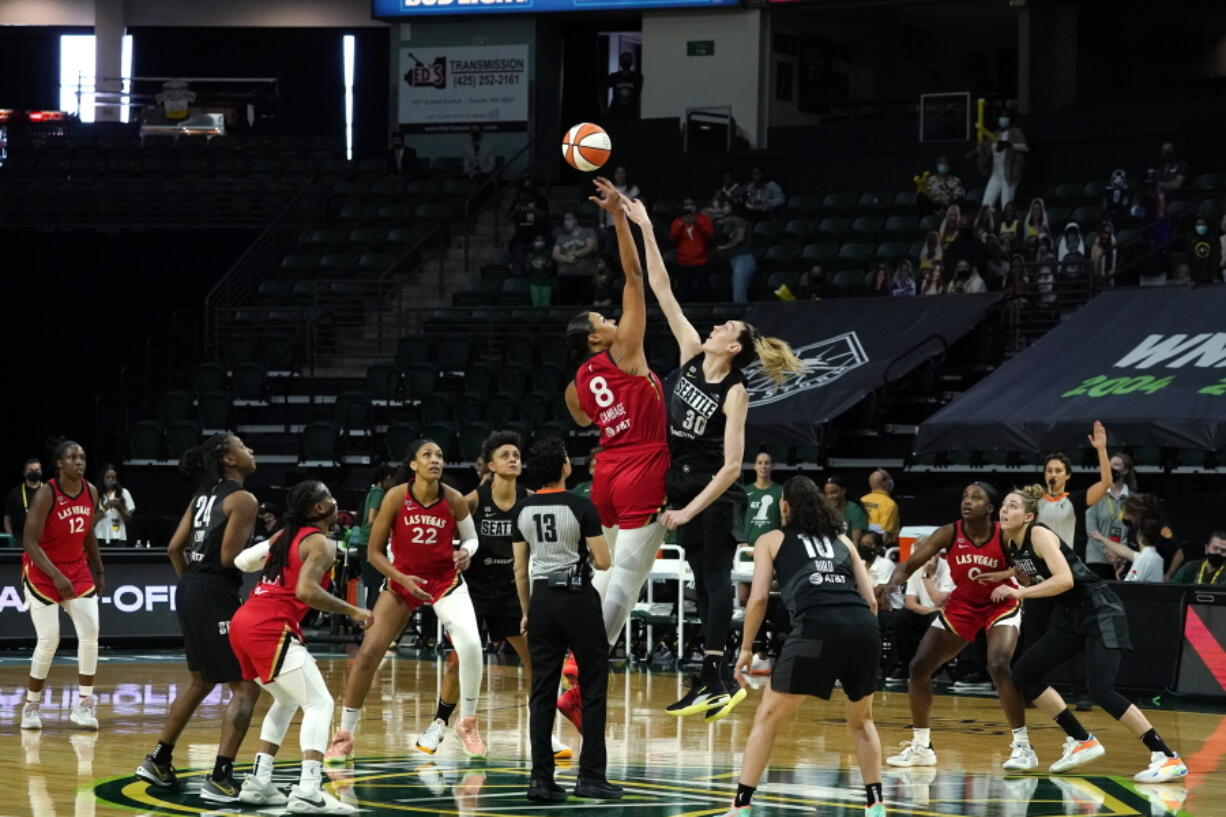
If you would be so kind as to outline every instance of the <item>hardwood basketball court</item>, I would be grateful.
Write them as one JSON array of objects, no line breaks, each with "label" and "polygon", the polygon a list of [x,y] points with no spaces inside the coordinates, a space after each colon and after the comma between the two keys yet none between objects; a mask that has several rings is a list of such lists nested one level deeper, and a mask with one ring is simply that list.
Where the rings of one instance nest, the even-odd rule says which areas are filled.
[{"label": "hardwood basketball court", "polygon": [[[433,714],[442,662],[389,656],[379,671],[359,727],[354,764],[330,773],[332,790],[367,815],[423,814],[528,817],[549,813],[634,817],[722,815],[734,790],[741,751],[760,695],[754,693],[726,720],[710,727],[699,718],[675,719],[661,710],[681,694],[682,677],[671,673],[628,672],[615,675],[609,689],[609,778],[626,786],[628,796],[618,803],[572,800],[559,806],[535,806],[523,798],[530,770],[527,730],[526,684],[519,667],[489,662],[479,713],[489,761],[469,762],[450,733],[433,759],[412,747]],[[25,655],[0,658],[0,680],[4,684],[2,763],[15,787],[0,805],[0,815],[40,817],[117,817],[134,813],[178,815],[275,815],[282,809],[210,808],[193,791],[212,766],[224,703],[219,693],[206,700],[175,748],[175,762],[189,790],[181,795],[162,795],[134,777],[133,771],[155,742],[168,705],[187,676],[180,654],[114,651],[101,660],[97,680],[99,733],[75,731],[67,721],[75,679],[75,665],[62,659],[53,667],[43,708],[44,731],[20,733],[16,726],[27,667]],[[1084,721],[1106,744],[1108,756],[1069,775],[1008,775],[999,768],[1008,753],[1009,735],[994,698],[939,694],[934,708],[933,742],[939,757],[938,767],[883,770],[888,813],[921,817],[968,815],[1027,817],[1078,815],[1212,817],[1226,813],[1226,719],[1221,712],[1150,709],[1148,715],[1166,739],[1182,752],[1192,772],[1185,782],[1148,786],[1133,783],[1130,776],[1148,763],[1148,752],[1100,711],[1085,714]],[[780,735],[768,773],[755,799],[754,815],[862,815],[862,787],[850,757],[839,692],[831,703],[806,702],[792,727]],[[879,692],[874,711],[886,754],[910,735],[906,691]],[[1059,756],[1062,733],[1032,710],[1031,736],[1043,768]],[[298,752],[296,723],[282,750],[277,782],[287,786],[297,778]],[[320,653],[320,663],[334,695],[339,696],[347,666],[344,655]],[[271,699],[264,695],[237,766],[241,777],[256,745],[260,720]],[[561,722],[560,738],[577,748],[578,736],[568,722]],[[574,786],[573,769],[563,762],[557,775],[563,786]]]}]

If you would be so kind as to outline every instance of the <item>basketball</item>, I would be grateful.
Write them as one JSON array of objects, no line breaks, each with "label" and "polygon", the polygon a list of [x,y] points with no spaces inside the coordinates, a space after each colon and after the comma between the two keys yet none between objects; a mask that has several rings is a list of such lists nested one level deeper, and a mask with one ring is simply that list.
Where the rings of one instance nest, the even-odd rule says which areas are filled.
[{"label": "basketball", "polygon": [[562,141],[562,151],[564,159],[575,169],[585,172],[595,171],[606,163],[611,153],[611,141],[606,131],[598,125],[590,123],[581,123],[569,128]]}]

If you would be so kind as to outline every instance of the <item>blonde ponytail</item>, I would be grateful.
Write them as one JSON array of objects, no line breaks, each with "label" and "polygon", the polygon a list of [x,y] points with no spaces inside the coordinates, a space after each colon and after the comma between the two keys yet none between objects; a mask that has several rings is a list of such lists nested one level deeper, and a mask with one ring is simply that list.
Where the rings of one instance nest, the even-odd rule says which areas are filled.
[{"label": "blonde ponytail", "polygon": [[806,369],[804,362],[797,357],[787,342],[777,338],[757,336],[754,340],[754,351],[761,364],[762,371],[777,385],[781,384],[790,376],[802,374]]}]

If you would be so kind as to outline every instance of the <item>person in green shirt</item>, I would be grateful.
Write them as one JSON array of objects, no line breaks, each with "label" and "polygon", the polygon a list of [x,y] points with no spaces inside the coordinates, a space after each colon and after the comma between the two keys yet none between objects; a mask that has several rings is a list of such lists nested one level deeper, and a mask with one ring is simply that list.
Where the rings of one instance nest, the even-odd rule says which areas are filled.
[{"label": "person in green shirt", "polygon": [[859,542],[861,535],[869,528],[867,512],[855,501],[847,500],[847,482],[840,474],[833,474],[828,477],[824,486],[824,491],[826,498],[835,509],[841,514],[844,521],[844,533],[854,542]]},{"label": "person in green shirt", "polygon": [[748,502],[744,522],[745,544],[752,547],[759,536],[781,526],[780,502],[783,491],[782,487],[771,480],[773,469],[773,460],[768,452],[760,452],[755,459],[754,467],[756,475],[755,481],[746,487]]},{"label": "person in green shirt", "polygon": [[576,485],[568,490],[569,492],[574,493],[589,499],[591,498],[592,480],[595,470],[597,456],[601,449],[598,446],[590,451],[587,463],[587,467],[589,479]]},{"label": "person in green shirt", "polygon": [[365,558],[372,525],[386,492],[395,485],[396,467],[389,464],[383,464],[376,469],[373,478],[373,483],[367,491],[359,517],[359,524],[351,531],[348,544],[362,562],[362,579],[366,592],[367,606],[373,605],[373,600],[377,597],[384,578]]},{"label": "person in green shirt", "polygon": [[1183,564],[1170,581],[1175,584],[1226,585],[1226,531],[1215,531],[1211,536],[1205,548],[1205,558]]}]

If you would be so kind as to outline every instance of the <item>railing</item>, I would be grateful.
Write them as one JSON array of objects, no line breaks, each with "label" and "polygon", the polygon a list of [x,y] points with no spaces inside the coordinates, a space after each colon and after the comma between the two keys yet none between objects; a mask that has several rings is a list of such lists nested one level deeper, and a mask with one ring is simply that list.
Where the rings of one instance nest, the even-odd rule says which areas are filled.
[{"label": "railing", "polygon": [[1018,270],[1011,270],[1004,307],[1009,338],[1007,354],[1017,354],[1059,323],[1068,315],[1085,304],[1098,292],[1099,282],[1095,280],[1089,260],[1059,261],[1053,259],[1025,264],[1019,277]]},{"label": "railing", "polygon": [[137,228],[190,229],[253,228],[266,226],[299,192],[298,185],[267,181],[186,179],[164,180],[136,179],[24,179],[2,178],[0,182],[0,222],[9,228],[20,227],[78,229],[126,229]]},{"label": "railing", "polygon": [[260,283],[288,252],[293,249],[304,231],[319,223],[326,208],[326,193],[320,184],[308,183],[289,201],[223,277],[215,284],[206,297],[204,307],[205,335],[205,349],[215,353],[220,347],[222,336],[218,333],[214,317],[218,310],[236,308],[252,296]]},{"label": "railing", "polygon": [[[502,224],[501,194],[505,188],[508,175],[515,165],[524,159],[524,174],[531,175],[534,140],[529,140],[526,144],[484,181],[464,203],[464,268],[468,270],[470,261],[470,242],[474,226],[482,213],[491,206],[493,207],[495,236],[500,236]],[[519,178],[515,173],[510,173],[511,178]]]}]

